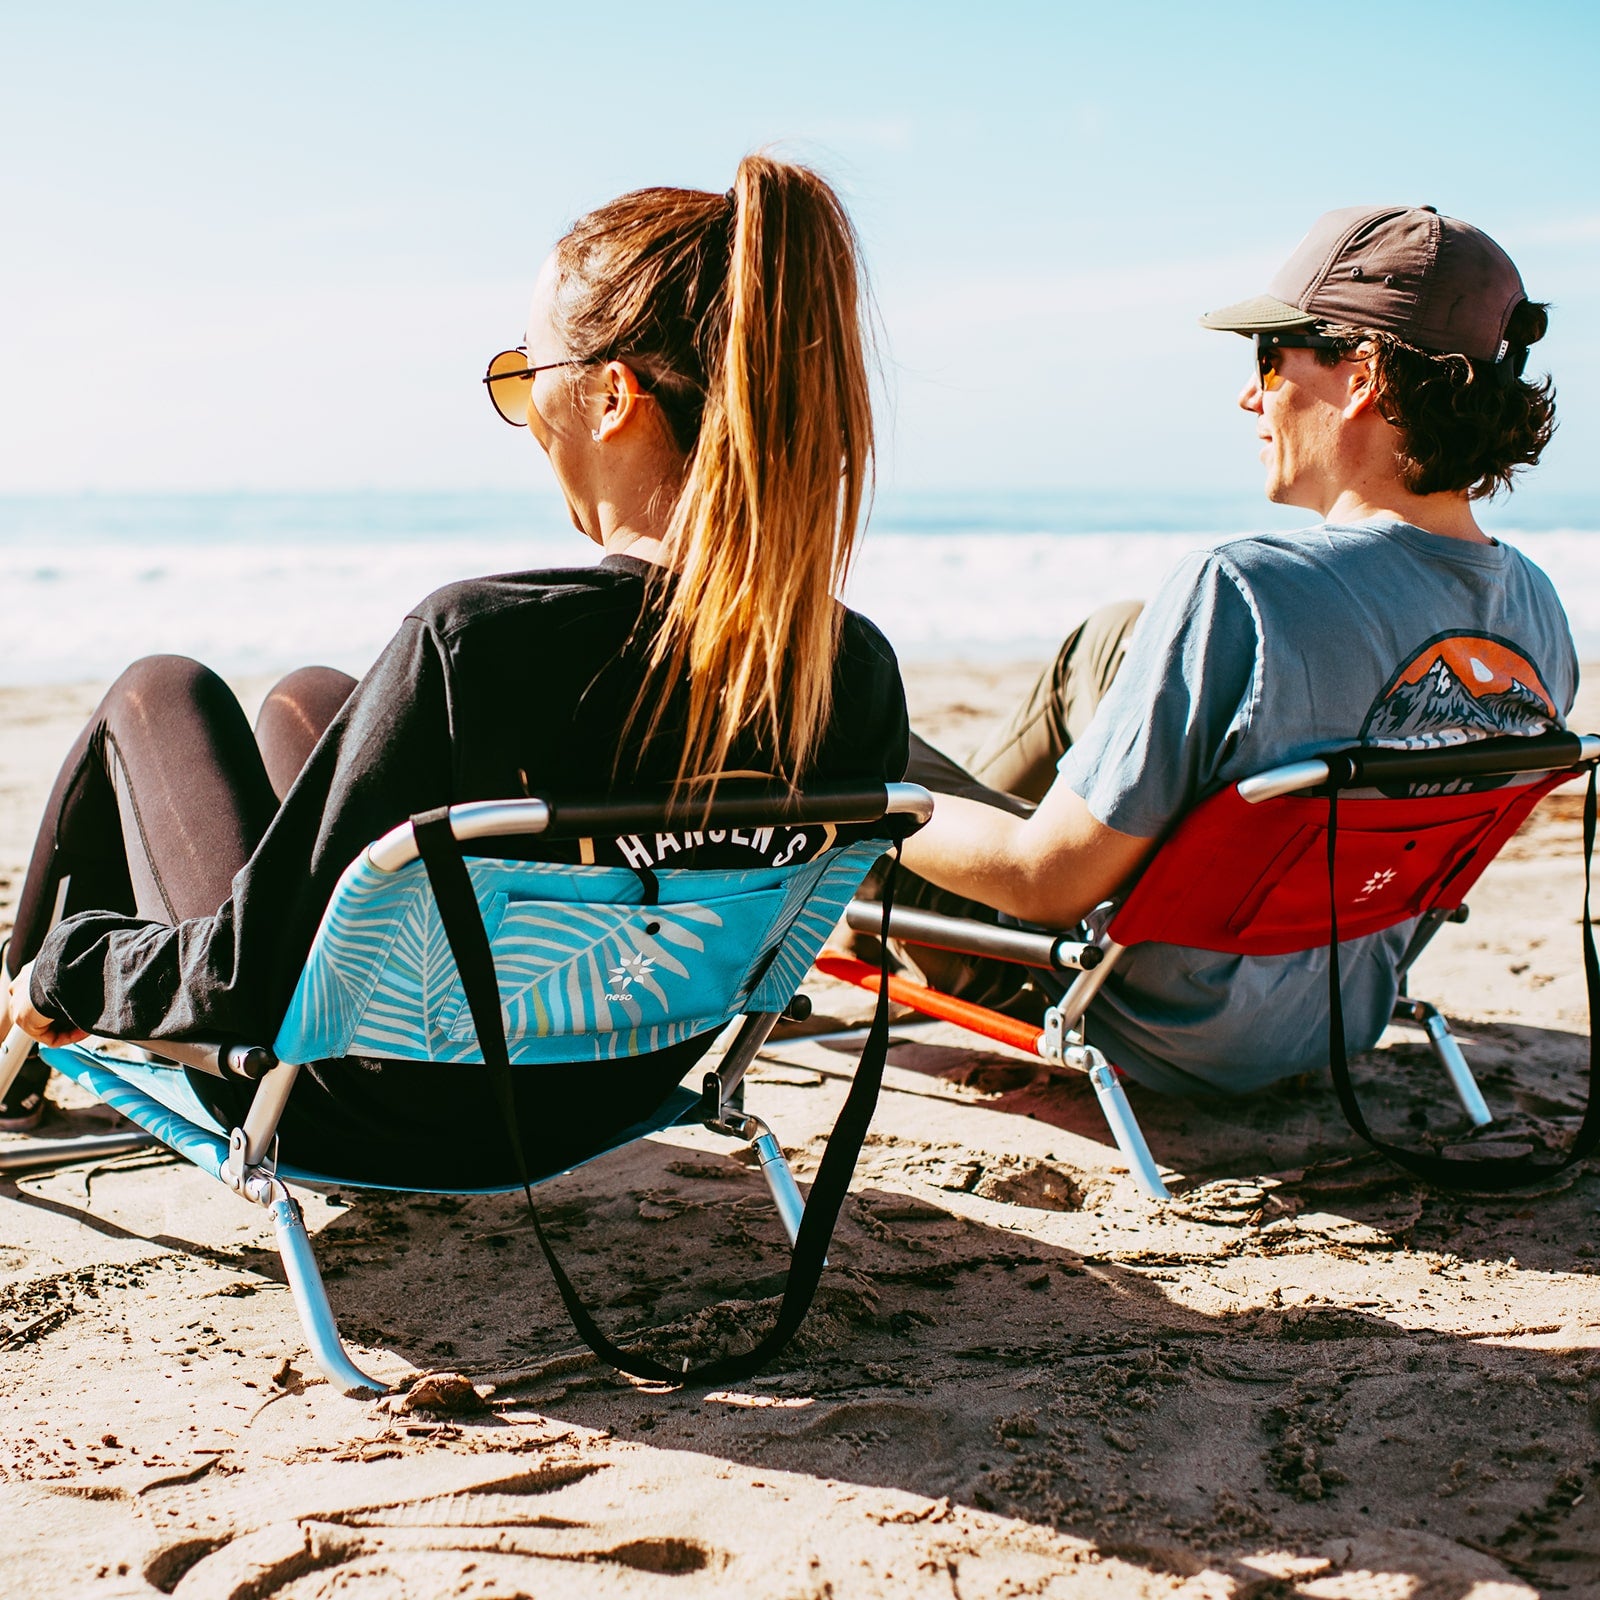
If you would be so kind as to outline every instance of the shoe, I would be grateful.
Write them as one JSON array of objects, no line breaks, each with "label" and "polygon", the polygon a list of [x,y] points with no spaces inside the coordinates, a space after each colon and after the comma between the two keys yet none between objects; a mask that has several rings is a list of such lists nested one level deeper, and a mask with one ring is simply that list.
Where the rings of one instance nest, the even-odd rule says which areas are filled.
[{"label": "shoe", "polygon": [[48,1105],[46,1089],[52,1068],[34,1051],[27,1057],[9,1089],[0,1100],[0,1132],[27,1132],[38,1126]]}]

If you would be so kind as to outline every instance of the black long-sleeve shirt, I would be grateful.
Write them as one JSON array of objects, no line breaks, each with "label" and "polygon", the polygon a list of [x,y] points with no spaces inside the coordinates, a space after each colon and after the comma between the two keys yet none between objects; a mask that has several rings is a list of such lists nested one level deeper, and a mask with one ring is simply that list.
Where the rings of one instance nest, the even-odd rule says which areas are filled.
[{"label": "black long-sleeve shirt", "polygon": [[[69,917],[47,939],[35,962],[31,994],[40,1011],[104,1036],[151,1039],[220,1035],[270,1043],[285,1012],[320,918],[342,870],[365,845],[415,812],[462,801],[532,795],[594,796],[668,782],[676,773],[685,692],[681,684],[669,696],[661,735],[640,750],[649,705],[618,752],[644,676],[651,633],[649,594],[661,571],[633,558],[612,555],[590,568],[505,575],[464,581],[437,591],[411,614],[326,731],[251,858],[234,877],[230,899],[214,914],[172,926],[96,910]],[[904,775],[909,726],[893,650],[869,621],[846,611],[836,665],[834,712],[811,774],[816,781],[886,781]],[[729,767],[762,769],[764,753],[747,741],[733,751]],[[325,1068],[320,1081],[337,1095],[341,1075]]]}]

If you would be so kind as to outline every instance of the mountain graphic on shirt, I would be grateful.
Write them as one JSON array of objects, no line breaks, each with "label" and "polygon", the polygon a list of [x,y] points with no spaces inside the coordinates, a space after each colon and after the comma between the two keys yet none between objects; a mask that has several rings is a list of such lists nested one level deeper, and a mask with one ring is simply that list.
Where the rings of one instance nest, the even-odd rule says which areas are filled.
[{"label": "mountain graphic on shirt", "polygon": [[1431,639],[1397,672],[1371,706],[1361,731],[1361,743],[1414,748],[1453,744],[1500,735],[1532,735],[1559,726],[1557,710],[1538,670],[1513,643],[1485,635],[1448,635]]}]

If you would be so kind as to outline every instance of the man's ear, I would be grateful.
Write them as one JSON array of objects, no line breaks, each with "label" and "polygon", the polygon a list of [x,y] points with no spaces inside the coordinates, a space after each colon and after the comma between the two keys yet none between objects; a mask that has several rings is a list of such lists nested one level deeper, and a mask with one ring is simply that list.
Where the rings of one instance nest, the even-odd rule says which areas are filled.
[{"label": "man's ear", "polygon": [[1377,399],[1377,387],[1374,354],[1358,352],[1343,364],[1348,368],[1346,403],[1341,413],[1348,421],[1374,410]]},{"label": "man's ear", "polygon": [[599,421],[592,434],[597,442],[604,442],[619,435],[635,418],[646,397],[645,392],[632,368],[622,361],[610,361],[603,370],[598,398],[601,406]]}]

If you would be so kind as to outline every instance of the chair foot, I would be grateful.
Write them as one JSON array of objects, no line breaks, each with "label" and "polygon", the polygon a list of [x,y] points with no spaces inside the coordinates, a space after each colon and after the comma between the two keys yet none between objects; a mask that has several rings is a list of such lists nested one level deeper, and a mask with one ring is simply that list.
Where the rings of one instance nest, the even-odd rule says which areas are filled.
[{"label": "chair foot", "polygon": [[1469,1119],[1476,1128],[1488,1125],[1494,1118],[1467,1062],[1443,1015],[1431,1003],[1407,998],[1397,1000],[1394,1016],[1418,1024],[1424,1029],[1433,1053],[1446,1072]]},{"label": "chair foot", "polygon": [[289,1286],[315,1361],[332,1384],[346,1394],[360,1398],[373,1398],[386,1392],[388,1386],[362,1372],[348,1357],[339,1334],[297,1202],[280,1186],[270,1207]]},{"label": "chair foot", "polygon": [[1149,1198],[1160,1202],[1171,1198],[1128,1100],[1113,1067],[1095,1050],[1090,1048],[1085,1051],[1089,1058],[1088,1075],[1097,1095],[1100,1105],[1117,1145],[1128,1161],[1133,1176]]},{"label": "chair foot", "polygon": [[121,1132],[61,1139],[31,1139],[0,1150],[0,1173],[39,1173],[154,1147],[160,1148],[160,1140],[141,1130],[134,1129]]}]

